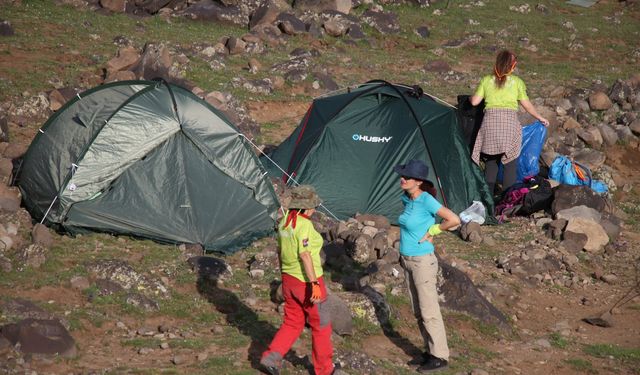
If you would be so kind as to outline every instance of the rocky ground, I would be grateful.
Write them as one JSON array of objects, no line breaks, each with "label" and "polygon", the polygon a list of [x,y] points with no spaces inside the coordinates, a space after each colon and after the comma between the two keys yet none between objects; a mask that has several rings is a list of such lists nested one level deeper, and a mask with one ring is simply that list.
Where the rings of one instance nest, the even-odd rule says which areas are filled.
[{"label": "rocky ground", "polygon": [[[102,1],[66,1],[51,5],[27,1],[0,2],[0,72],[1,102],[0,184],[0,334],[0,373],[187,373],[256,374],[257,358],[281,322],[275,239],[265,238],[230,257],[204,256],[198,246],[168,246],[142,240],[98,234],[70,238],[33,223],[11,182],[13,164],[25,151],[43,121],[78,92],[108,81],[159,76],[188,88],[225,113],[245,134],[263,143],[278,143],[296,126],[312,97],[373,78],[419,83],[452,102],[456,94],[469,91],[498,48],[515,45],[531,71],[522,73],[533,88],[532,101],[552,123],[540,164],[548,167],[558,154],[567,155],[589,167],[610,191],[602,198],[586,187],[556,186],[552,209],[495,226],[469,226],[436,239],[442,265],[440,287],[452,357],[447,373],[456,374],[638,374],[640,366],[640,224],[638,164],[640,160],[640,91],[638,29],[640,13],[634,1],[603,1],[589,10],[553,2],[527,3],[467,1],[296,1],[293,7],[286,1],[168,1],[138,2]],[[326,240],[324,256],[334,321],[336,360],[351,374],[403,374],[415,371],[406,362],[421,353],[420,337],[411,313],[397,257],[397,230],[382,217],[363,215],[342,223],[316,218]],[[283,374],[309,373],[310,335],[306,330],[288,358]],[[534,30],[535,23],[547,23],[548,30]],[[69,30],[80,30],[82,37],[68,37]],[[568,73],[556,66],[573,64]],[[391,55],[400,64],[388,64]],[[42,66],[53,71],[43,76]]]}]

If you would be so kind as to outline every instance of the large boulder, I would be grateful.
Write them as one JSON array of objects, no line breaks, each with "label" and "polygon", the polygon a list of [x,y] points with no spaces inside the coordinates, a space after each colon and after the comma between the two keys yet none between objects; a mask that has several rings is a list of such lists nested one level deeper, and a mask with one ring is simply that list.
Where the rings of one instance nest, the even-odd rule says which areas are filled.
[{"label": "large boulder", "polygon": [[605,209],[606,205],[605,199],[598,195],[591,189],[587,186],[582,185],[578,186],[568,185],[563,185],[558,186],[554,191],[554,200],[552,204],[552,213],[556,216],[559,211],[577,206],[583,205],[594,209],[599,212],[601,212]]},{"label": "large boulder", "polygon": [[60,355],[67,358],[74,357],[77,353],[74,340],[65,327],[58,320],[50,319],[35,319],[29,318],[12,324],[8,324],[0,327],[0,334],[8,340],[23,353],[28,354]]},{"label": "large boulder", "polygon": [[506,331],[511,329],[505,316],[484,297],[466,274],[443,260],[439,258],[440,276],[438,280],[438,287],[441,296],[444,300],[442,306],[448,309],[469,314],[485,323],[492,324]]},{"label": "large boulder", "polygon": [[588,252],[598,252],[609,242],[609,238],[606,232],[602,226],[592,220],[578,217],[569,220],[564,233],[581,233],[587,235],[587,242],[584,246],[584,250]]},{"label": "large boulder", "polygon": [[350,309],[346,302],[344,301],[338,296],[334,294],[329,294],[326,300],[320,307],[322,312],[328,313],[331,318],[332,330],[339,335],[353,335],[353,321]]}]

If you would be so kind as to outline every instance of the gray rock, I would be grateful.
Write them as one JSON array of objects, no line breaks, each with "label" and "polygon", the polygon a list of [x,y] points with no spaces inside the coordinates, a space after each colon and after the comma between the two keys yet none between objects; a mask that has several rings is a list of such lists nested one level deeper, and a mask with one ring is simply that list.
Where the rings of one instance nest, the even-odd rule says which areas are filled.
[{"label": "gray rock", "polygon": [[38,268],[45,263],[48,250],[40,245],[36,244],[32,244],[19,251],[18,257],[23,264],[27,266],[34,268]]},{"label": "gray rock", "polygon": [[79,290],[84,290],[89,288],[90,287],[90,283],[88,279],[86,277],[82,276],[75,276],[70,279],[70,284],[72,289]]},{"label": "gray rock", "polygon": [[381,215],[367,214],[362,214],[354,216],[358,222],[363,224],[368,221],[371,221],[375,223],[375,227],[379,229],[387,230],[391,228],[389,220],[385,217]]},{"label": "gray rock", "polygon": [[330,75],[322,72],[314,72],[313,74],[316,80],[320,83],[320,87],[326,90],[327,91],[334,91],[339,89],[338,85]]},{"label": "gray rock", "polygon": [[415,33],[422,38],[428,38],[430,35],[430,31],[428,26],[420,26],[415,29]]},{"label": "gray rock", "polygon": [[634,90],[632,86],[629,81],[625,81],[618,79],[613,85],[609,93],[609,98],[614,102],[621,106],[625,104],[629,100],[633,94]]},{"label": "gray rock", "polygon": [[130,305],[140,308],[146,311],[159,311],[159,306],[157,302],[149,298],[142,294],[138,293],[129,293],[125,298],[125,302]]},{"label": "gray rock", "polygon": [[599,223],[604,229],[608,236],[611,241],[615,241],[619,236],[621,232],[621,226],[622,224],[621,220],[614,216],[610,215],[605,215],[600,221]]},{"label": "gray rock", "polygon": [[343,36],[347,32],[349,25],[339,21],[339,20],[332,19],[324,22],[323,26],[326,33],[331,36],[338,37]]},{"label": "gray rock", "polygon": [[482,230],[480,224],[472,221],[462,225],[460,230],[460,234],[463,240],[478,243],[482,241]]},{"label": "gray rock", "polygon": [[227,40],[226,45],[230,55],[236,55],[241,54],[245,52],[246,43],[242,39],[238,38],[232,36]]},{"label": "gray rock", "polygon": [[617,144],[619,140],[619,137],[617,133],[611,126],[604,124],[598,127],[599,132],[600,131],[602,139],[607,146],[611,146]]},{"label": "gray rock", "polygon": [[[18,320],[28,319],[43,320],[57,319],[54,315],[44,310],[28,300],[20,298],[14,298],[12,299],[7,299],[0,307],[3,315]],[[68,328],[69,326],[68,322],[63,322],[65,327]]]},{"label": "gray rock", "polygon": [[598,128],[590,127],[586,129],[579,129],[577,133],[580,138],[588,145],[593,148],[600,148],[604,142],[601,133]]},{"label": "gray rock", "polygon": [[442,305],[446,308],[456,311],[466,313],[486,323],[494,325],[506,331],[510,331],[510,327],[505,316],[483,296],[467,275],[463,272],[440,259],[439,260],[440,271],[439,269],[438,288],[441,296],[444,300]]},{"label": "gray rock", "polygon": [[[121,292],[125,289],[119,284],[113,281],[106,279],[96,279],[95,283],[97,290],[97,296],[107,296],[115,294]],[[89,296],[90,302],[94,296]]]},{"label": "gray rock", "polygon": [[640,135],[640,119],[636,119],[638,120],[635,120],[630,124],[628,128],[636,135]]},{"label": "gray rock", "polygon": [[399,22],[398,17],[395,13],[382,11],[378,12],[369,9],[364,12],[361,17],[362,20],[382,34],[387,34],[398,33],[400,30],[400,26]]},{"label": "gray rock", "polygon": [[366,36],[360,25],[361,24],[353,23],[349,25],[346,35],[355,40],[360,40],[366,38]]},{"label": "gray rock", "polygon": [[564,219],[569,220],[573,218],[579,217],[593,220],[595,222],[599,223],[601,219],[601,213],[593,208],[582,205],[579,205],[559,211],[555,214],[556,219]]},{"label": "gray rock", "polygon": [[597,171],[604,164],[606,160],[606,155],[602,152],[592,149],[583,149],[573,154],[573,158],[578,162],[583,165],[587,167],[593,172]]},{"label": "gray rock", "polygon": [[306,26],[303,21],[294,15],[289,13],[280,13],[276,19],[276,23],[281,31],[285,34],[290,35],[298,35],[306,32]]},{"label": "gray rock", "polygon": [[77,353],[74,339],[60,321],[52,319],[35,319],[29,318],[20,321],[14,324],[8,324],[0,327],[0,331],[5,338],[10,341],[13,346],[17,346],[22,353],[29,354],[54,355],[59,355],[66,358],[74,357]]},{"label": "gray rock", "polygon": [[257,24],[270,24],[274,22],[282,11],[286,11],[289,7],[288,3],[281,1],[271,0],[263,1],[253,13],[250,19],[249,24],[250,29],[254,28]]},{"label": "gray rock", "polygon": [[347,14],[351,11],[352,5],[352,0],[296,0],[294,3],[294,9],[304,11],[311,11],[317,13],[328,10],[337,11],[342,13]]},{"label": "gray rock", "polygon": [[176,12],[177,16],[185,17],[193,20],[212,21],[244,27],[248,26],[249,19],[248,14],[244,14],[237,5],[225,6],[209,0],[201,0],[196,3],[188,7],[182,11]]},{"label": "gray rock", "polygon": [[373,258],[373,239],[369,235],[357,233],[353,233],[355,234],[350,235],[346,242],[345,241],[347,255],[351,257],[355,261],[358,263],[363,264],[367,263],[369,260]]},{"label": "gray rock", "polygon": [[158,280],[152,280],[134,270],[127,262],[120,260],[115,260],[108,259],[97,261],[89,265],[89,270],[96,275],[96,278],[109,280],[118,284],[127,290],[144,290],[145,292],[155,296],[156,295],[166,297],[168,296],[168,291],[164,285]]},{"label": "gray rock", "polygon": [[331,321],[333,332],[339,335],[353,335],[353,322],[349,306],[341,298],[334,294],[329,294],[325,302],[319,307],[321,311],[329,314]]}]

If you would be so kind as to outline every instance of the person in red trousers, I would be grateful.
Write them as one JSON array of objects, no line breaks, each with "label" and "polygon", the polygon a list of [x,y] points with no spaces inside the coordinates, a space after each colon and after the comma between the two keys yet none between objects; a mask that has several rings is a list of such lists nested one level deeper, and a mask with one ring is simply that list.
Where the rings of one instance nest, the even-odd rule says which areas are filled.
[{"label": "person in red trousers", "polygon": [[268,348],[262,355],[260,362],[262,370],[272,375],[279,374],[283,358],[302,332],[307,321],[312,330],[312,358],[316,375],[334,375],[333,350],[331,339],[332,328],[329,315],[324,303],[327,296],[320,256],[323,240],[321,236],[314,228],[310,218],[321,201],[312,186],[301,185],[291,189],[291,200],[288,210],[280,222],[278,229],[282,278],[282,289],[285,301],[283,322]]}]

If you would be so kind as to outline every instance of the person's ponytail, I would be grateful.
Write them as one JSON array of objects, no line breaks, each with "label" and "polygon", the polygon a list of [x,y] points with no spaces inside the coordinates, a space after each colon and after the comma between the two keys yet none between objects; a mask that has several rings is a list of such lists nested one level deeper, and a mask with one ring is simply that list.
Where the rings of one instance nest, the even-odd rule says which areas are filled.
[{"label": "person's ponytail", "polygon": [[511,52],[507,50],[501,50],[496,57],[496,62],[494,68],[495,85],[499,88],[503,87],[506,81],[508,76],[513,72],[517,63],[517,59],[515,55]]}]

